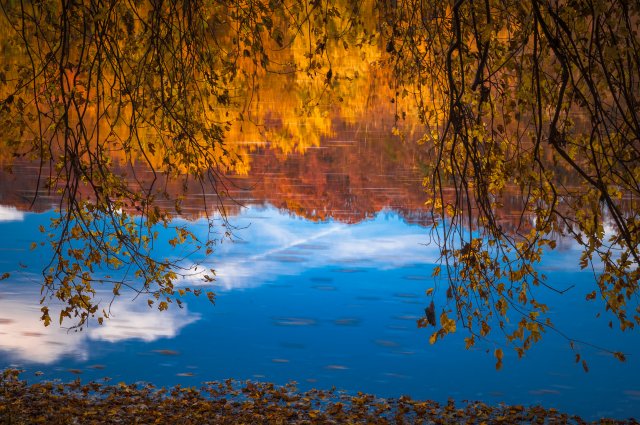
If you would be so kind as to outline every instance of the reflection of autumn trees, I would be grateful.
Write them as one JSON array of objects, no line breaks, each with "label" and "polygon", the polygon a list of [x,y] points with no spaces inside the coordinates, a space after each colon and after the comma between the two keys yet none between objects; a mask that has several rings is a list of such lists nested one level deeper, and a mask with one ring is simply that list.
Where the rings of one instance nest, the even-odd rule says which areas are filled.
[{"label": "reflection of autumn trees", "polygon": [[[323,220],[332,219],[349,223],[360,222],[385,209],[397,212],[407,221],[430,227],[433,218],[428,207],[424,205],[425,196],[422,181],[424,169],[432,159],[424,154],[419,145],[412,142],[417,136],[407,128],[405,141],[391,133],[394,126],[393,106],[385,100],[384,104],[379,104],[368,111],[367,115],[358,119],[358,124],[350,124],[351,118],[344,119],[340,116],[332,116],[332,137],[323,137],[318,148],[307,148],[304,153],[281,154],[281,147],[264,143],[252,148],[249,174],[235,173],[228,174],[227,187],[231,198],[238,202],[227,204],[227,209],[232,215],[238,212],[241,204],[270,204],[310,220]],[[13,164],[13,173],[0,172],[0,202],[25,210],[29,207],[37,176],[35,163],[22,161]],[[169,180],[165,184],[171,199],[182,195],[181,215],[190,219],[203,218],[204,205],[199,185],[189,185],[185,192],[181,182]],[[503,200],[505,207],[499,213],[499,220],[505,228],[513,229],[520,224],[521,199],[510,192]],[[58,198],[41,196],[33,207],[38,211],[50,208]],[[167,210],[173,207],[170,201],[160,198],[155,202]],[[270,123],[266,132],[276,131],[277,123]],[[455,193],[452,189],[448,194],[450,203],[455,200]],[[141,165],[138,171],[140,175],[150,174]]]},{"label": "reflection of autumn trees", "polygon": [[[94,303],[95,285],[108,282],[116,296],[123,284],[149,296],[149,304],[165,310],[176,294],[174,283],[178,276],[192,271],[180,269],[180,259],[163,259],[153,256],[154,226],[170,227],[173,214],[180,213],[188,189],[199,188],[205,215],[212,218],[217,211],[225,216],[224,198],[228,197],[223,174],[249,172],[251,143],[231,143],[227,141],[266,141],[285,154],[319,145],[320,138],[333,134],[331,117],[342,105],[357,111],[367,99],[353,95],[368,84],[366,55],[378,55],[371,27],[376,23],[349,2],[320,3],[257,1],[235,2],[170,1],[133,2],[100,0],[89,2],[34,2],[4,3],[0,42],[7,61],[1,76],[2,163],[35,160],[37,169],[31,205],[44,196],[52,195],[61,214],[50,229],[42,229],[54,245],[54,258],[44,271],[45,298],[52,295],[66,304],[59,321],[69,318],[80,325],[95,315],[100,321],[110,313]],[[218,229],[201,241],[183,226],[177,226],[171,245],[192,243],[193,248],[212,253]],[[261,95],[276,101],[264,111],[254,96],[259,86]],[[45,304],[42,310],[45,325],[52,319]],[[94,273],[98,268],[109,270],[107,278]],[[291,120],[291,116],[305,116],[307,121]],[[282,123],[275,128],[266,124],[273,120]],[[334,53],[338,46],[347,53]]]}]

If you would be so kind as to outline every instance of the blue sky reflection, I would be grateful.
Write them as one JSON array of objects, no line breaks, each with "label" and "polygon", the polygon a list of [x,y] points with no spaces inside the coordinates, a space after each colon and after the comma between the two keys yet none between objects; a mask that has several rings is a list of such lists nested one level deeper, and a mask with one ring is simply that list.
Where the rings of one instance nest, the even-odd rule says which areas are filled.
[{"label": "blue sky reflection", "polygon": [[[395,213],[382,212],[373,219],[352,226],[332,221],[313,223],[273,208],[252,206],[231,221],[236,227],[237,242],[226,241],[218,246],[210,264],[218,272],[216,306],[202,299],[187,298],[185,309],[172,308],[162,313],[148,307],[145,300],[118,299],[112,306],[113,318],[104,326],[93,325],[79,333],[69,332],[53,324],[45,329],[38,320],[38,269],[47,256],[40,251],[29,252],[29,244],[40,236],[37,227],[51,215],[6,213],[0,223],[2,257],[0,267],[14,272],[11,279],[0,283],[0,366],[25,366],[28,376],[38,369],[44,372],[43,378],[75,379],[68,370],[81,370],[83,379],[96,379],[104,376],[127,381],[147,380],[160,385],[197,385],[202,381],[228,378],[266,380],[282,383],[294,380],[303,388],[332,386],[386,396],[408,395],[445,401],[448,397],[515,404],[541,404],[593,419],[602,416],[627,417],[640,414],[640,363],[637,358],[640,348],[636,335],[609,328],[607,317],[596,319],[593,306],[583,299],[593,285],[593,274],[578,270],[579,251],[569,242],[546,256],[542,265],[551,285],[561,287],[576,286],[563,296],[548,294],[541,296],[551,305],[553,320],[569,335],[630,354],[626,363],[619,363],[598,349],[582,347],[580,352],[589,362],[589,374],[577,364],[566,340],[551,332],[521,360],[499,341],[488,341],[465,351],[462,331],[432,346],[428,342],[431,330],[418,330],[415,323],[429,301],[424,291],[434,284],[431,273],[438,256],[435,246],[425,246],[427,229],[406,223]],[[505,352],[505,369],[496,372],[492,352],[500,346]],[[207,232],[205,222],[191,223],[195,232]],[[437,309],[443,308],[443,290],[437,290]],[[184,284],[192,285],[201,282],[194,278]]]}]

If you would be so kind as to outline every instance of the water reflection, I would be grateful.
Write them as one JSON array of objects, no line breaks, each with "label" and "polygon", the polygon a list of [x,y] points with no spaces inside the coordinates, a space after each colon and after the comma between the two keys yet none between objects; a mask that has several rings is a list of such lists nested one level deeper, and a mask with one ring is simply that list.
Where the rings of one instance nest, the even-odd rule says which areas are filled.
[{"label": "water reflection", "polygon": [[[413,264],[433,264],[439,255],[436,246],[424,246],[425,230],[418,226],[409,226],[397,214],[382,212],[372,219],[354,226],[334,221],[315,223],[296,218],[272,208],[249,207],[232,221],[243,230],[240,237],[252,241],[248,244],[223,244],[214,265],[218,278],[218,286],[227,290],[252,287],[277,280],[283,276],[301,274],[304,270],[331,267],[334,272],[351,274],[364,271],[360,268],[374,268],[385,270],[404,267]],[[326,284],[331,278],[323,277],[314,279],[314,289],[326,291],[336,290],[334,286]],[[192,283],[198,284],[197,275]],[[257,215],[263,219],[257,220]]]},{"label": "water reflection", "polygon": [[[200,316],[186,309],[172,309],[166,314],[155,309],[149,309],[145,300],[118,302],[111,306],[111,318],[102,327],[95,324],[80,332],[64,329],[53,324],[45,328],[40,320],[40,307],[37,303],[40,291],[32,285],[22,284],[5,284],[0,291],[0,350],[5,351],[9,360],[16,362],[50,364],[58,361],[66,355],[80,361],[87,361],[91,358],[88,340],[115,343],[131,340],[150,342],[163,338],[174,338],[182,328],[198,320]],[[109,299],[108,293],[100,294],[105,299]]]},{"label": "water reflection", "polygon": [[[637,414],[639,364],[631,357],[624,365],[593,350],[583,349],[591,370],[587,375],[575,364],[567,342],[552,332],[521,361],[505,346],[505,368],[497,373],[492,353],[497,346],[492,340],[466,352],[461,332],[432,346],[427,343],[430,333],[416,329],[416,320],[422,315],[428,299],[423,291],[434,283],[430,275],[438,253],[434,247],[424,246],[425,228],[407,222],[397,213],[385,212],[352,226],[335,221],[311,222],[271,207],[251,206],[232,219],[243,243],[222,243],[210,265],[219,271],[216,306],[211,306],[206,300],[188,299],[185,308],[158,312],[142,302],[122,298],[113,304],[113,318],[103,326],[92,326],[78,334],[60,329],[54,324],[45,329],[39,322],[37,278],[32,274],[44,259],[26,254],[41,222],[47,221],[48,214],[25,214],[23,222],[0,222],[0,231],[7,236],[2,249],[11,248],[1,260],[5,266],[23,260],[29,268],[15,270],[10,281],[0,284],[0,364],[26,366],[28,375],[41,379],[80,377],[85,380],[105,377],[128,381],[145,380],[160,385],[198,385],[201,381],[227,378],[268,380],[283,383],[296,379],[301,387],[340,388],[394,397],[402,394],[445,401],[448,397],[516,404],[541,404],[595,419],[599,415],[626,417]],[[580,271],[576,264],[579,251],[569,246],[544,258],[550,285],[576,285],[565,297],[551,294],[544,300],[553,307],[552,320],[569,335],[629,353],[640,353],[640,342],[595,318],[592,306],[583,299],[593,284],[593,273]],[[207,231],[203,222],[192,223],[195,232]],[[436,304],[445,296],[437,292]]]},{"label": "water reflection", "polygon": [[5,222],[20,221],[24,220],[24,212],[17,210],[15,207],[9,206],[0,205],[0,222]]}]

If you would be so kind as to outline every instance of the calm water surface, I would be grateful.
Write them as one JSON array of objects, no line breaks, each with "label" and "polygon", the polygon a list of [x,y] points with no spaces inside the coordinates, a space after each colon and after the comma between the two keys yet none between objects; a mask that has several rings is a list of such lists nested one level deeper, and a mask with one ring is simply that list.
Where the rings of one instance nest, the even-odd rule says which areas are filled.
[{"label": "calm water surface", "polygon": [[[554,321],[568,335],[629,354],[627,363],[619,363],[598,349],[585,348],[580,352],[589,362],[590,372],[585,374],[563,337],[550,333],[521,360],[505,346],[505,368],[496,372],[493,350],[501,346],[489,341],[465,351],[462,332],[430,346],[428,342],[431,330],[417,329],[416,321],[429,301],[424,291],[435,284],[430,276],[438,255],[435,246],[425,246],[427,232],[413,214],[396,207],[372,213],[376,208],[367,204],[349,219],[347,206],[339,219],[308,220],[292,213],[274,201],[250,203],[229,219],[236,227],[236,241],[221,244],[210,265],[218,271],[216,306],[203,299],[187,299],[186,308],[161,312],[147,307],[146,300],[119,299],[112,307],[113,318],[103,326],[93,325],[81,332],[68,332],[54,324],[45,329],[39,320],[39,272],[48,256],[44,248],[31,252],[28,245],[40,239],[39,224],[46,225],[53,212],[27,213],[8,205],[0,206],[0,269],[14,272],[11,278],[0,283],[0,367],[22,367],[26,379],[99,379],[107,376],[117,381],[149,381],[159,385],[197,385],[203,381],[230,378],[280,382],[297,381],[301,388],[340,388],[351,392],[362,391],[388,397],[407,394],[415,398],[473,400],[554,407],[592,420],[604,415],[621,418],[640,415],[640,342],[635,334],[624,334],[607,326],[608,319],[596,319],[592,306],[583,300],[593,285],[593,273],[578,270],[579,251],[568,242],[545,257],[542,267],[553,285],[576,286],[563,296],[538,297],[550,303]],[[340,196],[356,191],[353,174],[345,181],[343,173],[337,190]],[[420,184],[407,170],[398,170],[402,186]],[[195,232],[206,232],[206,222],[202,220],[189,224]],[[436,305],[444,299],[444,290],[436,291]],[[325,182],[336,182],[336,178],[324,176]],[[308,190],[307,198],[316,200]]]}]

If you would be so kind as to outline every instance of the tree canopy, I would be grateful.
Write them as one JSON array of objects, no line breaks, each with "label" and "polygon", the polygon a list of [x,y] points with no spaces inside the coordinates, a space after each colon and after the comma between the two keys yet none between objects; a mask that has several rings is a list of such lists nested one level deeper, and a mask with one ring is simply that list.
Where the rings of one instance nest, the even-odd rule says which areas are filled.
[{"label": "tree canopy", "polygon": [[[1,157],[6,164],[20,157],[38,161],[40,173],[35,198],[48,191],[58,194],[60,215],[44,233],[56,251],[43,274],[42,320],[47,324],[51,321],[47,300],[53,296],[65,304],[58,320],[70,319],[77,327],[109,316],[108,307],[95,302],[96,285],[109,284],[115,297],[125,285],[149,297],[149,306],[165,309],[189,290],[175,287],[179,277],[200,271],[184,266],[180,258],[159,259],[153,250],[157,226],[176,228],[171,245],[185,244],[213,255],[217,240],[232,231],[225,221],[228,198],[224,172],[247,170],[248,153],[225,143],[226,136],[252,117],[251,96],[264,79],[283,74],[302,80],[301,113],[313,118],[321,99],[346,107],[358,97],[348,89],[356,84],[365,64],[386,76],[397,122],[416,118],[422,127],[420,147],[432,160],[424,177],[425,197],[432,214],[431,240],[440,247],[441,263],[434,274],[438,285],[427,293],[446,292],[447,306],[429,304],[418,326],[435,326],[431,343],[462,326],[468,331],[467,346],[500,330],[521,355],[553,325],[546,315],[548,307],[536,299],[540,290],[565,291],[551,286],[536,268],[545,250],[554,248],[558,238],[572,238],[582,248],[581,268],[593,268],[598,289],[586,296],[610,313],[623,330],[639,326],[640,160],[640,70],[639,3],[626,1],[517,0],[395,1],[353,0],[271,1],[101,0],[14,0],[2,3],[0,42],[5,60],[0,77]],[[200,186],[205,209],[211,229],[205,241],[171,220],[181,212],[181,193],[167,191],[168,181]],[[507,196],[519,199],[519,225],[505,228],[496,217]],[[314,132],[300,133],[295,146],[282,140],[283,151],[302,148]],[[134,172],[141,163],[151,171],[143,176]],[[518,320],[516,328],[506,330],[508,320]],[[502,351],[496,349],[497,364],[502,365]],[[342,57],[355,57],[347,67]],[[215,279],[211,270],[202,279]]]}]

